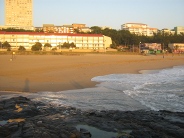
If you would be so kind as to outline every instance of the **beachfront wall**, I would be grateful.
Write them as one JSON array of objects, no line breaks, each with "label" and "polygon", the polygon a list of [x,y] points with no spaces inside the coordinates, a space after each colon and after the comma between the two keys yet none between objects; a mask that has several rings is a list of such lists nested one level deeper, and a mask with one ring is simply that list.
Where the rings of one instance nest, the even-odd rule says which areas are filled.
[{"label": "beachfront wall", "polygon": [[62,46],[65,42],[68,43],[72,43],[72,42],[76,45],[76,49],[91,49],[98,50],[96,49],[102,50],[106,50],[112,43],[112,41],[110,37],[105,36],[101,34],[66,34],[52,33],[24,32],[0,32],[0,42],[4,43],[6,41],[10,44],[12,49],[16,49],[15,50],[19,48],[19,46],[24,46],[27,50],[31,50],[31,48],[36,42],[40,42],[43,47],[45,43],[47,43],[51,44],[52,48],[62,49],[61,48],[61,44]]},{"label": "beachfront wall", "polygon": [[182,52],[183,54],[184,50],[184,43],[170,43],[169,45],[168,43],[168,47],[174,52],[177,53]]}]

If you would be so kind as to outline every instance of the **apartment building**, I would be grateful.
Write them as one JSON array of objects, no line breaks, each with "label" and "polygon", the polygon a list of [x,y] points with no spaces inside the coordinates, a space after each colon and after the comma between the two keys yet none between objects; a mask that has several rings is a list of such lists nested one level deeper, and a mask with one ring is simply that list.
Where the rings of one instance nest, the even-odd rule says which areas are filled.
[{"label": "apartment building", "polygon": [[122,30],[126,30],[130,31],[130,33],[139,35],[152,36],[153,36],[154,33],[157,33],[158,29],[156,28],[152,28],[148,27],[148,25],[147,24],[139,23],[126,23],[122,25],[121,24],[121,28]]},{"label": "apartment building", "polygon": [[61,26],[61,28],[62,32],[60,33],[69,33],[73,34],[74,33],[74,29],[72,25],[65,25]]},{"label": "apartment building", "polygon": [[171,30],[167,28],[162,28],[164,29],[160,30],[160,32],[166,34],[170,34],[174,35],[175,33],[175,31],[173,30]]},{"label": "apartment building", "polygon": [[86,27],[86,24],[81,24],[76,23],[72,24],[72,25],[74,29],[78,29]]},{"label": "apartment building", "polygon": [[182,26],[176,26],[178,27],[174,27],[174,31],[177,33],[175,34],[179,34],[183,33],[184,35],[184,27]]},{"label": "apartment building", "polygon": [[20,29],[33,30],[33,0],[5,0],[5,28],[15,28]]},{"label": "apartment building", "polygon": [[54,33],[54,28],[55,28],[54,24],[43,24],[43,31],[46,33]]},{"label": "apartment building", "polygon": [[101,34],[68,34],[54,33],[50,33],[32,32],[0,32],[0,40],[2,43],[6,41],[10,44],[13,49],[18,49],[19,46],[23,46],[28,50],[30,50],[33,45],[37,42],[39,42],[44,46],[45,43],[50,43],[54,49],[54,47],[58,47],[62,45],[66,42],[67,43],[72,43],[72,42],[76,45],[76,49],[105,49],[109,47],[112,43],[112,41],[110,37],[105,36]]},{"label": "apartment building", "polygon": [[74,29],[72,25],[68,25],[56,26],[53,24],[43,24],[43,31],[46,33],[74,33]]},{"label": "apartment building", "polygon": [[158,33],[158,29],[156,28],[147,28],[147,36],[153,36],[153,35]]},{"label": "apartment building", "polygon": [[82,27],[84,28],[80,28],[79,31],[80,32],[82,32],[87,33],[93,31],[88,27]]}]

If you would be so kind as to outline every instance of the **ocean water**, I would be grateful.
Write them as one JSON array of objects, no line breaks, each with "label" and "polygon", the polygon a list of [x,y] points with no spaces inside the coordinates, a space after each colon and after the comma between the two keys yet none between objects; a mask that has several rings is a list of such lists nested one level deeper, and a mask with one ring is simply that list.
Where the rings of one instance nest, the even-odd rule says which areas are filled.
[{"label": "ocean water", "polygon": [[[98,110],[114,110],[131,111],[143,109],[148,110],[166,110],[178,112],[184,112],[184,66],[177,66],[172,68],[160,70],[156,70],[152,71],[144,70],[140,71],[140,74],[112,74],[103,76],[99,76],[92,78],[92,81],[100,82],[96,87],[92,88],[73,90],[64,91],[58,92],[40,92],[32,94],[28,94],[20,95],[26,96],[36,101],[41,101],[46,103],[53,104],[59,106],[71,106],[85,110],[93,109]],[[1,96],[1,98],[8,98],[14,95],[7,95],[5,96]]]}]

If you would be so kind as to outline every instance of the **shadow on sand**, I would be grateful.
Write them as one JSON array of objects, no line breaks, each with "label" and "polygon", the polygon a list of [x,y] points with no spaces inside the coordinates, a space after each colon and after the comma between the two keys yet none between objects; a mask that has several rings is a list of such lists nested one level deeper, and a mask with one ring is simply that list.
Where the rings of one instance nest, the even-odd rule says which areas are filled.
[{"label": "shadow on sand", "polygon": [[25,83],[23,90],[23,92],[29,92],[30,91],[29,84],[30,83],[28,78],[26,78]]}]

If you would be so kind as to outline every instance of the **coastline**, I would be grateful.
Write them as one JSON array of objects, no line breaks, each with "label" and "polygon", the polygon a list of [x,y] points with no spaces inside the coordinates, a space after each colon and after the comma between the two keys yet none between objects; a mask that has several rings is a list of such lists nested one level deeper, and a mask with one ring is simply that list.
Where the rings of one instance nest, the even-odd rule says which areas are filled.
[{"label": "coastline", "polygon": [[97,54],[88,54],[84,55],[77,55],[67,56],[61,55],[57,56],[51,55],[16,55],[16,59],[9,61],[10,55],[0,55],[1,59],[0,66],[1,66],[0,73],[0,82],[1,80],[0,89],[0,95],[20,93],[23,92],[41,92],[46,91],[55,92],[67,90],[71,90],[87,88],[96,87],[94,86],[98,83],[90,81],[93,77],[106,75],[111,74],[121,74],[130,73],[134,74],[139,73],[144,70],[158,70],[166,68],[170,68],[176,66],[184,65],[184,56],[173,56],[169,55],[164,58],[160,55],[145,56],[139,55],[119,55]]},{"label": "coastline", "polygon": [[[84,96],[83,94],[91,91],[86,89],[80,90],[80,87],[86,88],[95,87],[95,82],[89,83],[93,77],[111,74],[118,74],[129,73],[133,74],[144,73],[148,73],[160,70],[160,69],[171,68],[175,66],[184,66],[184,56],[164,59],[160,56],[147,57],[135,56],[128,56],[96,55],[86,55],[82,57],[73,56],[72,57],[58,56],[27,56],[29,57],[23,56],[17,57],[17,59],[13,61],[5,61],[0,63],[4,65],[1,69],[0,78],[1,83],[0,84],[0,109],[1,113],[0,128],[0,135],[4,137],[55,137],[98,137],[109,137],[171,137],[169,136],[182,138],[184,134],[183,128],[184,124],[183,119],[183,112],[175,112],[168,110],[162,110],[156,111],[148,109],[138,108],[132,111],[130,109],[124,111],[113,109],[98,110],[97,108],[83,110],[80,108],[63,103],[55,104],[51,102],[46,103],[41,100],[35,101],[31,98],[26,96],[33,92],[33,83],[42,84],[43,87],[34,85],[36,86],[35,90],[40,90],[38,88],[47,89],[44,93],[47,92],[53,94],[50,98],[56,100],[54,96],[59,98],[53,90],[55,86],[59,90],[66,82],[70,82],[71,77],[75,82],[68,86],[69,90],[73,89],[74,90],[79,89],[80,93],[75,93],[74,97]],[[130,107],[138,104],[125,97],[124,97],[123,101],[129,101]],[[2,89],[2,83],[6,84],[5,87],[14,89],[16,91],[6,91]],[[51,87],[45,85],[53,82],[54,81],[61,85],[56,85],[53,83]],[[35,94],[37,98],[45,96],[35,92]],[[18,84],[23,80],[24,76],[26,78],[23,85]],[[64,64],[59,63],[61,59],[65,59]],[[46,59],[50,60],[49,64],[44,60]],[[3,95],[4,94],[19,94],[17,95]],[[64,75],[66,78],[59,78]],[[99,59],[91,60],[95,57]],[[103,93],[101,97],[106,97]],[[91,78],[89,82],[87,77]],[[107,92],[105,88],[104,90],[105,94]],[[115,99],[113,91],[113,100]],[[83,101],[85,97],[83,99],[77,101]],[[5,58],[0,59],[7,59],[6,55]],[[46,88],[52,89],[50,91]],[[25,90],[22,92],[18,90]],[[60,70],[61,65],[63,68]],[[50,62],[54,60],[54,63]],[[47,71],[46,73],[41,71]],[[65,91],[66,94],[69,91]],[[3,97],[8,97],[4,99]]]}]

